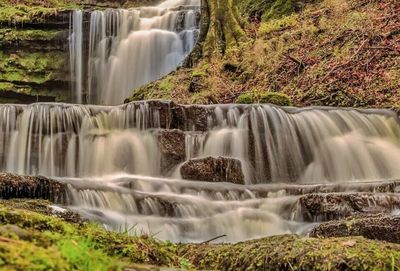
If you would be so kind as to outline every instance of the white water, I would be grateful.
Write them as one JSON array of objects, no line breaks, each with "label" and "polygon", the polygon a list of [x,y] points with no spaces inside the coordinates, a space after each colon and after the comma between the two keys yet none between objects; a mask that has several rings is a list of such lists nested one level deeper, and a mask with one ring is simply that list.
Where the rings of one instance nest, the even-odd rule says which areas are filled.
[{"label": "white water", "polygon": [[[103,11],[93,11],[90,15],[88,34],[88,48],[85,60],[81,50],[75,48],[82,48],[82,43],[86,42],[82,37],[82,11],[75,11],[73,15],[72,33],[70,40],[71,64],[71,70],[75,83],[76,103],[82,103],[82,94],[88,103],[112,105],[121,104],[125,98],[130,96],[133,89],[157,79],[177,68],[193,48],[198,34],[199,15],[199,0],[170,0],[161,3],[159,6],[130,9],[110,9]],[[83,63],[87,60],[87,69],[85,72]]]},{"label": "white water", "polygon": [[[400,179],[400,128],[398,116],[388,111],[365,111],[325,108],[304,109],[282,108],[265,105],[242,106],[238,105],[226,105],[201,107],[207,114],[208,129],[205,133],[194,127],[186,131],[185,147],[186,159],[208,156],[225,156],[239,159],[245,172],[247,186],[233,185],[225,183],[216,184],[176,179],[168,175],[162,177],[161,160],[162,155],[158,146],[157,129],[170,127],[166,124],[173,119],[172,110],[167,103],[161,110],[146,102],[119,106],[93,106],[58,104],[0,105],[0,170],[28,174],[39,174],[59,178],[71,184],[70,195],[70,205],[84,214],[105,224],[108,228],[118,230],[136,225],[132,231],[157,233],[158,238],[180,241],[203,241],[225,233],[227,237],[219,241],[237,241],[275,234],[306,232],[312,224],[302,222],[297,205],[298,196],[290,196],[278,189],[271,192],[259,193],[275,183],[330,183],[347,182],[352,191],[357,191],[364,181]],[[192,119],[183,119],[185,127],[191,127]],[[189,113],[192,107],[181,107]],[[354,181],[361,184],[354,187]]]},{"label": "white water", "polygon": [[83,14],[81,10],[77,10],[73,12],[71,17],[70,28],[69,42],[70,64],[70,68],[72,87],[72,91],[74,98],[77,103],[82,103],[82,99],[83,69],[83,35],[82,31],[83,25]]}]

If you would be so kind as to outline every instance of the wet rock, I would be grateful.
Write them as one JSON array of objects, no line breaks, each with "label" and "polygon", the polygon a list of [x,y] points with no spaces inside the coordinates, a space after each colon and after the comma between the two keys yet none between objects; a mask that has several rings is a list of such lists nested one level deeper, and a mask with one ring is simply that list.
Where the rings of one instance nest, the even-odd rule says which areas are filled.
[{"label": "wet rock", "polygon": [[161,167],[164,172],[168,172],[175,167],[181,163],[185,160],[185,133],[179,130],[175,129],[173,130],[161,130],[157,132],[159,149],[161,153]]},{"label": "wet rock", "polygon": [[311,237],[335,237],[358,236],[362,236],[369,239],[373,239],[391,242],[394,243],[400,243],[400,216],[395,216],[384,214],[373,214],[369,215],[363,215],[350,217],[343,220],[330,221],[319,225],[312,230],[310,234]]},{"label": "wet rock", "polygon": [[208,131],[208,124],[210,116],[212,116],[214,108],[206,106],[193,105],[187,106],[174,104],[171,110],[172,112],[172,119],[170,128],[180,129],[185,131],[189,130],[198,131]]},{"label": "wet rock", "polygon": [[310,222],[318,222],[341,219],[354,215],[359,214],[390,212],[395,209],[400,207],[400,194],[385,194],[363,193],[330,193],[326,194],[310,194],[299,197],[297,215],[299,219]]},{"label": "wet rock", "polygon": [[37,176],[25,176],[8,173],[0,173],[0,196],[2,199],[21,198],[27,198],[44,199],[49,200],[53,202],[60,203],[64,203],[66,200],[66,196],[67,186],[64,184],[55,180],[49,179],[45,177]]},{"label": "wet rock", "polygon": [[213,182],[229,182],[237,184],[244,184],[244,176],[242,171],[241,162],[238,160],[233,158],[219,157],[216,158],[212,157],[205,157],[207,158],[193,159],[188,161],[183,164],[180,170],[181,175],[184,179],[204,181]]}]

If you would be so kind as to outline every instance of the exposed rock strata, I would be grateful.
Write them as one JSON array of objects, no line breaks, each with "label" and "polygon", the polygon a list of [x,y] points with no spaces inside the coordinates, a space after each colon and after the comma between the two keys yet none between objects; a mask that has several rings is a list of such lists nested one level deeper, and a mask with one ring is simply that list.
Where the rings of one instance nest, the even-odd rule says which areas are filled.
[{"label": "exposed rock strata", "polygon": [[386,194],[364,193],[353,193],[340,193],[318,194],[308,194],[301,197],[298,202],[298,213],[304,221],[314,222],[318,222],[331,220],[342,219],[353,215],[360,214],[388,212],[400,207],[400,194]]},{"label": "exposed rock strata", "polygon": [[241,163],[239,160],[231,158],[221,157],[213,158],[215,157],[207,157],[205,158],[193,159],[186,162],[181,166],[180,171],[184,179],[204,181],[213,182],[229,182],[237,184],[244,184],[244,176],[242,170]]},{"label": "exposed rock strata", "polygon": [[337,220],[324,223],[319,225],[312,230],[310,234],[311,237],[334,237],[357,236],[362,236],[369,239],[374,239],[396,243],[400,243],[400,216],[395,216],[384,214],[373,214],[369,215],[361,215],[347,218],[343,220]]}]

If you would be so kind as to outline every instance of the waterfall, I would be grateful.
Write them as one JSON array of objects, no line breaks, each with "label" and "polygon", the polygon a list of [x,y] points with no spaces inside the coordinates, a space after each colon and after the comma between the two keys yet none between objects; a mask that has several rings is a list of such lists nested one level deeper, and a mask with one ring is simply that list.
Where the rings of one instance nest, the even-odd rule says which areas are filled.
[{"label": "waterfall", "polygon": [[[261,105],[180,106],[170,102],[148,101],[115,106],[106,106],[42,103],[27,105],[0,105],[0,170],[26,174],[51,176],[69,184],[69,206],[88,217],[104,224],[109,229],[120,230],[122,225],[132,229],[131,234],[143,232],[156,233],[158,238],[185,242],[200,242],[222,234],[228,235],[223,241],[240,241],[275,234],[294,233],[305,234],[320,217],[310,222],[303,214],[300,198],[302,194],[321,190],[326,192],[361,191],[368,192],[381,190],[386,180],[400,179],[400,124],[398,116],[393,112],[385,110],[364,110],[329,108],[308,108],[302,109]],[[180,129],[184,136],[184,160],[218,155],[241,160],[247,185],[240,185],[182,180],[178,174],[162,171],[163,154],[160,145],[159,131]],[[400,197],[396,194],[378,194],[364,195],[366,208],[400,209]],[[347,204],[339,213],[348,210]],[[182,165],[178,163],[173,166],[177,169]]]},{"label": "waterfall", "polygon": [[72,87],[72,95],[77,103],[82,103],[83,68],[83,14],[81,10],[75,10],[71,16],[69,41],[70,63],[70,68]]},{"label": "waterfall", "polygon": [[[83,22],[82,11],[76,10],[72,16],[72,29],[70,37],[71,71],[74,81],[75,101],[81,104],[83,95],[88,103],[112,105],[121,104],[125,98],[130,96],[132,90],[157,79],[176,69],[193,48],[199,32],[199,1],[188,0],[184,1],[166,1],[155,7],[144,7],[132,9],[109,9],[102,11],[92,11],[90,15],[87,39],[82,41],[82,28]],[[82,53],[82,42],[87,50],[87,58]],[[87,65],[82,66],[83,61],[87,61]],[[87,66],[86,71],[82,68]]]},{"label": "waterfall", "polygon": [[[249,184],[276,182],[295,182],[310,183],[375,180],[400,178],[400,169],[397,164],[400,153],[400,127],[398,117],[389,111],[360,111],[347,109],[319,108],[301,110],[264,105],[245,106],[237,105],[206,106],[201,108],[207,115],[207,131],[194,130],[185,124],[180,128],[185,130],[185,149],[186,159],[214,156],[232,157],[241,161]],[[49,176],[62,176],[79,177],[119,173],[144,174],[151,176],[161,176],[160,155],[156,132],[161,128],[168,129],[174,124],[173,108],[166,102],[163,108],[155,106],[149,101],[118,106],[92,106],[61,104],[0,105],[0,126],[2,158],[0,162],[0,169],[25,174],[41,174]],[[179,108],[190,112],[192,108],[183,106]],[[189,123],[191,118],[183,121]]]}]

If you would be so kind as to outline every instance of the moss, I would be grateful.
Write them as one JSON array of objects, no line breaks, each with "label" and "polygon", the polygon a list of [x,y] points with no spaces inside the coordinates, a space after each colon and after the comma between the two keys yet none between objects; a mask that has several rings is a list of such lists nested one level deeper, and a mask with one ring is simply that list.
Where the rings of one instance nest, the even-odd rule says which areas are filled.
[{"label": "moss", "polygon": [[293,0],[277,0],[275,1],[271,1],[274,3],[271,3],[270,7],[265,10],[262,16],[262,20],[265,21],[272,19],[280,18],[291,13],[295,10],[295,6]]},{"label": "moss", "polygon": [[290,14],[295,10],[295,2],[292,0],[267,0],[261,1],[245,0],[241,0],[238,4],[243,15],[244,15],[250,18],[258,20],[267,21],[271,19],[277,19]]},{"label": "moss", "polygon": [[167,93],[168,93],[173,89],[174,85],[168,80],[163,80],[159,85],[160,92],[161,91]]},{"label": "moss", "polygon": [[219,53],[223,54],[228,53],[238,45],[247,39],[240,23],[240,16],[236,8],[233,0],[220,1],[216,0],[208,0],[209,15],[210,21],[206,38],[204,44],[203,50],[205,56],[210,57],[212,54]]},{"label": "moss", "polygon": [[[38,246],[38,252],[51,253],[66,264],[65,270],[119,270],[123,266],[127,266],[129,262],[163,265],[178,265],[180,261],[176,255],[176,246],[168,242],[161,242],[149,236],[133,237],[124,234],[109,232],[95,224],[83,222],[77,224],[68,222],[54,214],[48,212],[49,204],[44,201],[36,201],[32,200],[26,203],[20,201],[0,201],[0,224],[8,224],[17,226],[31,234],[31,243],[22,242],[15,235],[16,245],[26,244],[34,250]],[[27,265],[36,266],[31,262],[36,259],[49,261],[53,265],[52,259],[43,259],[38,253],[27,259],[23,256],[17,258],[22,261],[28,261]],[[46,266],[36,270],[63,270]],[[0,259],[2,259],[2,253],[0,249]],[[8,239],[13,235],[7,234]],[[0,234],[5,233],[0,230]]]},{"label": "moss", "polygon": [[400,245],[377,241],[368,240],[361,237],[320,239],[314,238],[301,237],[293,235],[285,235],[283,236],[275,236],[262,239],[235,244],[207,245],[182,245],[178,251],[179,255],[186,257],[198,269],[227,270],[342,270],[396,270],[400,265]]},{"label": "moss", "polygon": [[5,28],[1,28],[0,31],[0,44],[16,42],[23,41],[48,41],[52,40],[60,34],[60,30],[51,30],[29,29],[21,29]]},{"label": "moss", "polygon": [[244,94],[240,94],[237,98],[235,102],[241,104],[251,104],[255,102],[254,97],[255,96],[249,93],[242,93]]},{"label": "moss", "polygon": [[66,261],[56,247],[52,247],[44,248],[28,242],[15,240],[7,238],[0,240],[0,266],[2,270],[68,270],[68,265]]},{"label": "moss", "polygon": [[13,5],[11,6],[5,6],[0,9],[0,23],[19,24],[29,22],[44,22],[46,18],[51,15],[55,15],[58,11],[58,8],[35,7],[31,7],[24,5]]},{"label": "moss", "polygon": [[34,53],[22,52],[10,54],[5,54],[0,51],[0,80],[12,83],[15,82],[28,82],[39,84],[55,79],[57,72],[60,72],[63,68],[64,62],[64,58],[60,56],[60,52],[38,52]]},{"label": "moss", "polygon": [[297,24],[297,16],[295,15],[290,15],[292,16],[288,16],[282,17],[284,18],[270,20],[266,22],[262,22],[260,25],[259,29],[259,33],[260,35],[264,35],[272,33],[272,32],[284,30]]},{"label": "moss", "polygon": [[150,264],[160,266],[221,270],[396,270],[400,265],[400,245],[365,239],[361,237],[329,238],[323,239],[301,237],[294,235],[276,236],[234,244],[175,244],[159,241],[150,236],[129,236],[125,233],[109,232],[95,224],[85,222],[71,223],[49,212],[49,203],[45,201],[23,200],[8,201],[2,200],[0,204],[0,225],[13,225],[7,233],[4,226],[0,232],[0,268],[7,270],[121,270],[125,267],[151,269],[141,264]]},{"label": "moss", "polygon": [[193,71],[192,74],[192,78],[195,77],[202,77],[207,75],[205,71],[201,71],[201,70],[199,71],[195,70],[197,71]]},{"label": "moss", "polygon": [[259,100],[260,103],[266,103],[273,104],[281,106],[287,106],[291,105],[291,101],[289,96],[283,93],[270,92],[266,92],[266,93],[261,94]]},{"label": "moss", "polygon": [[14,85],[12,83],[6,82],[0,82],[0,91],[6,91],[14,88]]}]

